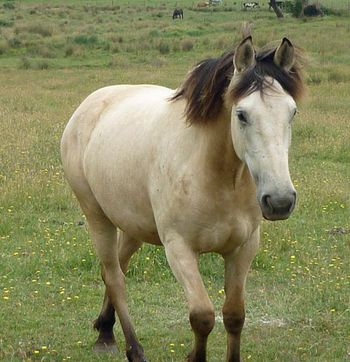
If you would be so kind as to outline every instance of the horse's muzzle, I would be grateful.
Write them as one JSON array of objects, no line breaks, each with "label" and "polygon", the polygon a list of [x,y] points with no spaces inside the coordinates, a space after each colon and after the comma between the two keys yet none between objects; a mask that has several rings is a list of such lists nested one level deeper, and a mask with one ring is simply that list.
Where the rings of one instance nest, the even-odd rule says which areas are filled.
[{"label": "horse's muzzle", "polygon": [[288,218],[294,209],[296,202],[296,194],[295,190],[283,195],[283,196],[271,194],[263,194],[260,200],[260,205],[263,215],[265,219],[273,221],[278,220],[283,220]]}]

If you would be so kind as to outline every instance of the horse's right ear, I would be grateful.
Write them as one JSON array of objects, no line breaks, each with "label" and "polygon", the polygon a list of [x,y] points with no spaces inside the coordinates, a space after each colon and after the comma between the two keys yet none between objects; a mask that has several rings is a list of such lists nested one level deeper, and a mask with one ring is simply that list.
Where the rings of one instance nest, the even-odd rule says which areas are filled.
[{"label": "horse's right ear", "polygon": [[245,71],[247,69],[255,64],[255,52],[252,41],[252,38],[250,35],[240,42],[235,51],[233,60],[234,66],[234,72],[237,73],[241,73]]},{"label": "horse's right ear", "polygon": [[294,64],[295,60],[294,52],[294,48],[292,44],[287,38],[283,38],[283,39],[281,43],[278,47],[275,52],[274,59],[274,63],[278,66],[282,68],[287,72],[291,69]]}]

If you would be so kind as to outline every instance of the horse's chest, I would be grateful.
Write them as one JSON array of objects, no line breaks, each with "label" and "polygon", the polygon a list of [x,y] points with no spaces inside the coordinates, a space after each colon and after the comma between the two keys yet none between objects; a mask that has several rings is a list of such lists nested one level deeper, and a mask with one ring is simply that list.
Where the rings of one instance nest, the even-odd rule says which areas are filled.
[{"label": "horse's chest", "polygon": [[186,192],[181,188],[168,194],[164,197],[160,198],[165,203],[156,208],[155,212],[159,233],[162,240],[166,241],[168,232],[170,234],[175,232],[183,237],[187,243],[190,243],[193,249],[199,252],[208,252],[213,251],[221,253],[229,252],[247,241],[253,232],[258,227],[259,221],[259,213],[256,207],[255,201],[242,200],[229,190],[222,190],[213,192],[203,189],[198,189],[186,184]]},{"label": "horse's chest", "polygon": [[199,250],[203,252],[214,251],[221,253],[225,253],[231,251],[248,241],[251,235],[257,226],[257,223],[253,222],[249,215],[246,215],[238,210],[235,209],[231,210],[227,210],[226,214],[218,213],[210,219],[208,218],[201,228],[198,228],[198,239],[193,239],[193,243],[197,243]]}]

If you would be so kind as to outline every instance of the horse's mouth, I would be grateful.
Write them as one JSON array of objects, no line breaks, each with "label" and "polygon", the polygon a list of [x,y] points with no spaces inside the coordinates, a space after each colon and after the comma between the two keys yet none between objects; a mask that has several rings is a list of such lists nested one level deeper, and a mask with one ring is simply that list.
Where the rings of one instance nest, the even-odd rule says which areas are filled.
[{"label": "horse's mouth", "polygon": [[267,215],[263,213],[262,214],[265,220],[272,221],[279,221],[288,219],[291,214],[292,213],[282,215],[280,214]]}]

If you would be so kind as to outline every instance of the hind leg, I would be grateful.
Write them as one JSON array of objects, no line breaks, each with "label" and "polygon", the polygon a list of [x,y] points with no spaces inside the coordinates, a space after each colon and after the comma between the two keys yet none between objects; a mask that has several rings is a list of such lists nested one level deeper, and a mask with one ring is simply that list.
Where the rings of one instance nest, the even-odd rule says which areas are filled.
[{"label": "hind leg", "polygon": [[[99,335],[97,341],[95,342],[94,349],[97,352],[105,352],[114,353],[117,351],[116,342],[113,331],[113,326],[115,322],[115,309],[108,296],[107,289],[106,290],[101,311],[94,324],[94,328],[99,331]],[[142,243],[130,237],[122,231],[118,229],[118,255],[121,268],[125,276],[127,270],[128,264],[132,255],[138,250]]]},{"label": "hind leg", "polygon": [[[83,207],[88,222],[90,234],[94,243],[95,249],[101,262],[102,277],[106,287],[106,294],[102,310],[102,316],[95,325],[100,332],[102,343],[105,340],[113,345],[116,344],[112,330],[113,322],[113,307],[117,314],[124,334],[126,346],[126,354],[129,361],[136,362],[144,362],[145,360],[142,348],[138,341],[132,324],[130,318],[126,302],[126,295],[124,275],[118,256],[118,250],[117,229],[104,214],[100,208],[94,208],[94,209]],[[124,265],[128,264],[123,260]]]},{"label": "hind leg", "polygon": [[116,353],[117,349],[116,340],[114,335],[113,328],[115,321],[115,310],[113,305],[110,301],[106,289],[105,292],[103,303],[100,314],[94,323],[94,328],[100,333],[94,345],[94,351],[100,353]]}]

